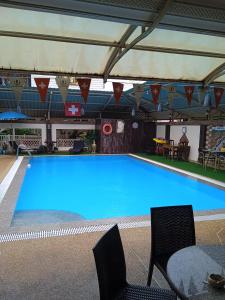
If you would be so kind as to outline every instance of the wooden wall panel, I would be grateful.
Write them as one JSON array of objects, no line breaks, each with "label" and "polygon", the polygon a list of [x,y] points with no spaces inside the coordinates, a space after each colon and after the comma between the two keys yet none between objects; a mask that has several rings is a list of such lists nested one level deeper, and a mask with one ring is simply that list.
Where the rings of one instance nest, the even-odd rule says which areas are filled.
[{"label": "wooden wall panel", "polygon": [[[96,121],[96,128],[98,132],[97,147],[98,152],[105,154],[120,154],[118,153],[140,152],[144,151],[145,144],[151,143],[151,138],[155,137],[155,133],[156,129],[155,124],[151,123],[147,123],[147,125],[141,121],[138,121],[138,128],[133,128],[132,125],[134,121],[130,120],[124,120],[124,133],[117,133],[117,120],[113,119],[100,119]],[[112,125],[113,131],[111,135],[106,135],[102,133],[102,128],[105,123],[109,123]]]}]

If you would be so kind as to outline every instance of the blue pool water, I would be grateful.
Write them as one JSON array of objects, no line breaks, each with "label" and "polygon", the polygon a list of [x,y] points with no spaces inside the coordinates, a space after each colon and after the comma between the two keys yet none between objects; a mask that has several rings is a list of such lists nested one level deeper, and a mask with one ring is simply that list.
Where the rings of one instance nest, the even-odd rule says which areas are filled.
[{"label": "blue pool water", "polygon": [[118,156],[95,156],[33,157],[30,162],[31,167],[27,168],[26,172],[17,203],[16,211],[25,210],[59,210],[69,212],[77,213],[86,219],[92,219],[118,217],[125,216],[135,216],[148,214],[150,207],[171,205],[192,204],[195,210],[199,210],[218,209],[225,208],[225,191],[216,188],[193,179],[174,173],[140,160],[127,156],[120,155]]}]

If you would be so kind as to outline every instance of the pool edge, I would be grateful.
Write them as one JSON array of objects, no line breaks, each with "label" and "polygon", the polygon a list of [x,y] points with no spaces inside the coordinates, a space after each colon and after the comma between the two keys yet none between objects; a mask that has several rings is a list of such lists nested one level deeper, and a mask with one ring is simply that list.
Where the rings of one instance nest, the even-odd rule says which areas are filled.
[{"label": "pool edge", "polygon": [[171,170],[184,175],[197,179],[205,183],[208,183],[214,186],[222,188],[224,191],[225,189],[225,184],[224,182],[213,179],[194,173],[182,170],[159,162],[146,158],[130,153],[128,155],[135,158],[148,162],[155,165],[160,166],[167,169]]}]

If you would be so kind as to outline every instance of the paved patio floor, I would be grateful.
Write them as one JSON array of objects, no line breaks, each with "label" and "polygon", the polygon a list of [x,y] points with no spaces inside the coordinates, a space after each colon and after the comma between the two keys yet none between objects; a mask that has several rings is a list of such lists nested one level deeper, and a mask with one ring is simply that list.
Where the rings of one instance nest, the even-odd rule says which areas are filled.
[{"label": "paved patio floor", "polygon": [[[97,278],[92,251],[92,249],[98,239],[102,236],[103,232],[92,233],[61,237],[0,243],[0,299],[9,300],[37,299],[52,300],[63,299],[89,300],[99,299]],[[120,230],[125,251],[127,267],[127,275],[129,283],[146,284],[148,269],[150,246],[150,227],[145,228],[127,229]],[[225,220],[219,221],[210,221],[196,222],[196,227],[197,243],[202,244],[225,244]],[[166,283],[162,278],[159,272],[155,269],[154,274],[153,286],[167,287]]]},{"label": "paved patio floor", "polygon": [[0,156],[0,184],[4,178],[15,161],[16,157],[15,156],[1,155]]}]

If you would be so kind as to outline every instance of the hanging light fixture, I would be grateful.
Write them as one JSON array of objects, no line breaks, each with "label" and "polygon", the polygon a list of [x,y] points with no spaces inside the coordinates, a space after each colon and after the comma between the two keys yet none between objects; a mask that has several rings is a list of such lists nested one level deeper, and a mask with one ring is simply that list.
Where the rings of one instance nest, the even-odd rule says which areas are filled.
[{"label": "hanging light fixture", "polygon": [[160,112],[164,111],[163,110],[162,105],[160,102],[157,107],[157,111]]},{"label": "hanging light fixture", "polygon": [[212,102],[211,101],[211,97],[210,92],[207,92],[205,95],[203,103],[204,108],[205,107],[211,107]]},{"label": "hanging light fixture", "polygon": [[131,115],[133,118],[135,115],[135,110],[136,109],[132,108]]},{"label": "hanging light fixture", "polygon": [[20,105],[18,103],[17,108],[17,112],[20,113],[22,112],[21,109]]},{"label": "hanging light fixture", "polygon": [[85,111],[83,107],[81,107],[81,111],[80,112],[82,117],[85,113]]}]

